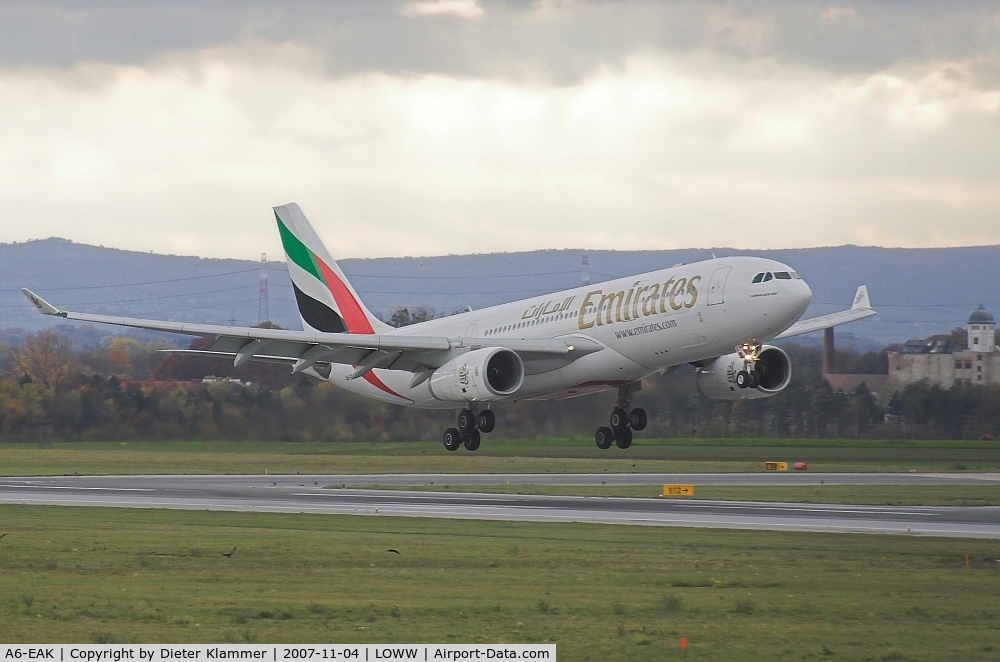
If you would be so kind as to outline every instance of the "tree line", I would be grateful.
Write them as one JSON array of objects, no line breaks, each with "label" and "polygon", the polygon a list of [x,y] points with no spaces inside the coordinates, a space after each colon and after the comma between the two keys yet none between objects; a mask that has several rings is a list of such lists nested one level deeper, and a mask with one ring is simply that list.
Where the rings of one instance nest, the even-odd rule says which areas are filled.
[{"label": "tree line", "polygon": [[[74,349],[59,333],[49,330],[29,335],[19,347],[0,343],[0,442],[39,442],[69,440],[315,440],[320,441],[437,439],[445,427],[452,425],[455,412],[409,409],[363,398],[307,376],[291,376],[287,366],[252,362],[235,369],[228,359],[162,352],[172,346],[125,336],[109,336],[97,347]],[[849,392],[834,390],[822,376],[820,348],[791,344],[784,346],[793,361],[792,385],[776,396],[759,400],[730,402],[706,399],[697,392],[693,367],[683,367],[670,374],[645,380],[634,404],[646,408],[650,421],[645,436],[677,437],[912,438],[966,439],[1000,435],[1000,388],[967,384],[945,389],[923,383],[873,393],[864,384]],[[497,437],[591,436],[598,425],[605,425],[615,399],[614,391],[557,401],[520,401],[496,403]],[[865,353],[839,349],[835,361],[841,372],[884,373],[887,365],[886,351]],[[191,348],[206,348],[213,339],[194,338]],[[204,384],[204,376],[218,377]]]}]

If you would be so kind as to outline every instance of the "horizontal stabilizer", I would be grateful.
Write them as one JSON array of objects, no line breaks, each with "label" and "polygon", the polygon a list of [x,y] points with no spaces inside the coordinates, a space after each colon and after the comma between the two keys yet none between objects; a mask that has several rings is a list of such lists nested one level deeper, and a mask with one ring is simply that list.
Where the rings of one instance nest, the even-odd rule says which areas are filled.
[{"label": "horizontal stabilizer", "polygon": [[850,309],[806,320],[802,320],[792,325],[782,333],[774,338],[776,340],[805,334],[860,320],[875,315],[876,311],[871,307],[867,287],[863,284],[857,291]]}]

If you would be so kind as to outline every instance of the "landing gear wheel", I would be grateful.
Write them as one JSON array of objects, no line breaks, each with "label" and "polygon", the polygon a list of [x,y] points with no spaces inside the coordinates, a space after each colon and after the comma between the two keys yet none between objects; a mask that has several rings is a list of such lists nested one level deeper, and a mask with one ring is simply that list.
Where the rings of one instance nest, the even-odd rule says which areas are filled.
[{"label": "landing gear wheel", "polygon": [[748,381],[747,388],[756,388],[760,383],[760,378],[758,372],[755,370],[753,370],[748,372]]},{"label": "landing gear wheel", "polygon": [[496,422],[494,413],[488,409],[481,412],[478,416],[477,421],[478,425],[477,426],[480,432],[488,434],[493,431]]},{"label": "landing gear wheel", "polygon": [[614,433],[609,427],[598,427],[595,438],[598,448],[604,450],[609,449],[614,441]]},{"label": "landing gear wheel", "polygon": [[626,449],[630,447],[632,443],[633,437],[631,429],[626,427],[618,431],[615,437],[615,442],[619,449]]},{"label": "landing gear wheel", "polygon": [[469,409],[464,409],[459,413],[457,422],[458,424],[458,429],[464,433],[468,433],[470,431],[475,429],[477,421],[476,413]]},{"label": "landing gear wheel", "polygon": [[632,410],[629,416],[629,425],[633,431],[641,431],[647,426],[647,414],[642,408],[637,408]]},{"label": "landing gear wheel", "polygon": [[736,385],[740,388],[747,388],[749,385],[749,381],[750,377],[748,371],[742,370],[736,373]]},{"label": "landing gear wheel", "polygon": [[479,430],[472,429],[463,440],[463,443],[467,451],[475,451],[480,447],[481,437]]},{"label": "landing gear wheel", "polygon": [[460,431],[455,428],[449,428],[445,431],[443,440],[446,450],[451,451],[456,451],[462,443],[462,437]]},{"label": "landing gear wheel", "polygon": [[618,407],[613,410],[613,411],[610,417],[610,425],[613,430],[620,430],[627,427],[629,421],[627,412],[624,408]]}]

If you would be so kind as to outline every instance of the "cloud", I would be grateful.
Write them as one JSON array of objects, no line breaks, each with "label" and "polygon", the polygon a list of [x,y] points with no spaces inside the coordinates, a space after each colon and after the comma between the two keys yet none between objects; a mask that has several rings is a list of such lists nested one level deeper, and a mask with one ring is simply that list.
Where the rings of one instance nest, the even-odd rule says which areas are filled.
[{"label": "cloud", "polygon": [[479,17],[485,12],[477,0],[427,0],[429,1],[410,2],[403,7],[402,14],[409,18],[444,16],[451,16],[468,19]]},{"label": "cloud", "polygon": [[858,13],[854,8],[846,6],[828,6],[822,11],[821,18],[824,20],[832,21],[841,20],[848,20],[858,18]]},{"label": "cloud", "polygon": [[[0,64],[73,67],[84,61],[145,65],[163,56],[222,47],[237,47],[248,42],[292,43],[318,52],[329,75],[346,76],[375,70],[393,74],[424,73],[510,80],[549,80],[564,84],[575,83],[604,66],[620,66],[639,52],[680,55],[711,51],[747,60],[769,57],[787,65],[801,65],[845,73],[869,72],[910,62],[967,60],[998,52],[1000,41],[1000,8],[991,0],[962,0],[952,3],[861,0],[846,5],[790,0],[739,0],[728,2],[625,0],[532,1],[528,0],[414,0],[347,0],[323,3],[307,0],[227,2],[210,0],[163,3],[123,3],[112,0],[11,0],[0,4]],[[413,20],[434,17],[475,17],[471,20]]]},{"label": "cloud", "polygon": [[298,200],[337,256],[439,254],[568,247],[633,249],[728,245],[748,249],[852,243],[912,246],[1000,243],[999,160],[993,148],[1000,138],[1000,85],[989,86],[976,74],[986,59],[915,63],[852,75],[766,58],[746,62],[730,53],[706,51],[691,54],[637,53],[619,65],[600,67],[573,83],[493,79],[444,74],[371,71],[331,77],[322,50],[300,45],[249,41],[241,45],[166,56],[146,65],[81,64],[67,70],[17,67],[0,71],[0,191],[6,216],[0,241],[52,235],[134,249],[251,258],[263,250],[280,254],[269,207]]}]

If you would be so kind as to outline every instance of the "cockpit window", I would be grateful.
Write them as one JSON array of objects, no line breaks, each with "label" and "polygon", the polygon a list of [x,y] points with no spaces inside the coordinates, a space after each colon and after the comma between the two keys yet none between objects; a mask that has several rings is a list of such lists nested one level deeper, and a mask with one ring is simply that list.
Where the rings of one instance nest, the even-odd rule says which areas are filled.
[{"label": "cockpit window", "polygon": [[772,280],[773,277],[771,272],[767,272],[765,276],[764,277],[763,282],[767,282],[771,280]]},{"label": "cockpit window", "polygon": [[774,272],[774,276],[776,279],[780,279],[787,280],[792,278],[790,274],[787,272]]},{"label": "cockpit window", "polygon": [[760,273],[759,273],[753,278],[752,283],[760,283],[764,277],[764,273],[762,272]]},{"label": "cockpit window", "polygon": [[791,275],[793,279],[801,279],[801,277],[795,272],[794,271],[790,272],[790,276]]}]

